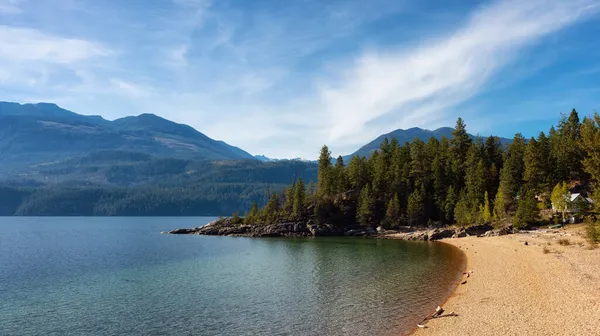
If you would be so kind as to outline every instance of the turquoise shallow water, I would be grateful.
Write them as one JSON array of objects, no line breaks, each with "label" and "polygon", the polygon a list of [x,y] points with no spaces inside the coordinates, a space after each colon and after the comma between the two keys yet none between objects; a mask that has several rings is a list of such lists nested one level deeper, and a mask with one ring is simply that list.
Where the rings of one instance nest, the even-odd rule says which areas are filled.
[{"label": "turquoise shallow water", "polygon": [[455,283],[462,261],[462,254],[450,245],[353,238],[316,238],[263,239],[177,235],[160,235],[159,231],[202,225],[213,218],[0,218],[0,335],[397,335],[409,331],[449,293]]}]

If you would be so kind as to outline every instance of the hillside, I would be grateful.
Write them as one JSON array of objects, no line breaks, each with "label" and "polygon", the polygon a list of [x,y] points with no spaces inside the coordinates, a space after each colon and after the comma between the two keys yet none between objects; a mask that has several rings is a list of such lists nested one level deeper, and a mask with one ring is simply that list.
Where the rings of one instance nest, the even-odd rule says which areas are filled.
[{"label": "hillside", "polygon": [[61,108],[54,104],[23,104],[0,102],[0,173],[10,171],[28,169],[32,166],[66,160],[82,156],[93,151],[108,150],[134,151],[161,157],[201,160],[226,160],[255,159],[252,155],[238,148],[210,138],[187,125],[178,124],[152,114],[145,114],[109,121],[97,116],[85,116]]},{"label": "hillside", "polygon": [[[434,137],[439,140],[443,137],[452,138],[453,128],[447,127],[439,128],[432,131],[415,127],[408,129],[399,129],[386,134],[383,134],[367,144],[363,146],[355,152],[349,155],[343,157],[345,162],[348,162],[354,156],[360,156],[369,157],[375,150],[379,149],[385,138],[391,139],[394,138],[402,145],[406,142],[410,142],[416,138],[426,142],[429,138]],[[505,138],[499,138],[501,144],[505,145],[510,143],[513,140]],[[476,135],[469,134],[470,138],[475,139]]]}]

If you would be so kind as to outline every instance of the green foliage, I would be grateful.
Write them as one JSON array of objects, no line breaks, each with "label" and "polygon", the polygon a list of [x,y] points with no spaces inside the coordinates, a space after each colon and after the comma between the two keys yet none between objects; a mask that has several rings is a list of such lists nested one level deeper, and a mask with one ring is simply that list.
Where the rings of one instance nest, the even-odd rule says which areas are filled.
[{"label": "green foliage", "polygon": [[562,182],[557,184],[554,188],[551,194],[551,200],[555,211],[560,211],[563,217],[564,222],[564,214],[570,205],[570,196],[569,187],[566,182]]},{"label": "green foliage", "polygon": [[280,201],[279,197],[276,192],[272,192],[269,199],[264,211],[263,215],[267,223],[275,223],[276,219],[277,219],[281,209]]},{"label": "green foliage", "polygon": [[487,223],[491,222],[492,218],[492,216],[490,208],[490,205],[488,193],[486,190],[484,197],[484,203],[482,211],[484,213],[482,214],[483,220],[486,224]]},{"label": "green foliage", "polygon": [[398,195],[395,195],[388,203],[386,209],[386,213],[383,224],[385,228],[391,228],[398,225],[400,221],[401,217],[401,210]]},{"label": "green foliage", "polygon": [[244,217],[244,223],[247,224],[255,224],[260,220],[259,215],[259,210],[258,206],[256,202],[253,202],[250,212]]},{"label": "green foliage", "polygon": [[581,147],[585,155],[583,161],[583,166],[588,174],[598,183],[600,183],[600,114],[595,113],[593,118],[585,117],[580,131],[581,137]]},{"label": "green foliage", "polygon": [[590,245],[594,246],[600,242],[600,223],[589,221],[586,225],[586,237]]},{"label": "green foliage", "polygon": [[535,197],[535,193],[531,190],[526,190],[520,194],[517,210],[515,216],[513,220],[513,226],[518,229],[526,226],[535,224],[539,223],[540,219],[540,214]]},{"label": "green foliage", "polygon": [[420,188],[416,188],[410,195],[408,199],[407,214],[411,225],[421,225],[425,223],[424,217],[425,213],[424,197],[423,192]]},{"label": "green foliage", "polygon": [[306,201],[306,195],[304,183],[302,179],[300,178],[297,183],[297,184],[294,189],[293,204],[293,214],[295,217],[299,217],[302,215],[302,211]]},{"label": "green foliage", "polygon": [[493,215],[494,220],[499,221],[505,219],[507,215],[506,212],[506,197],[503,192],[502,190],[499,190],[495,197]]},{"label": "green foliage", "polygon": [[375,208],[375,204],[370,187],[367,184],[362,190],[360,194],[359,202],[358,206],[357,215],[356,213],[358,223],[364,226],[370,226],[373,222],[374,212]]},{"label": "green foliage", "polygon": [[318,173],[317,192],[318,196],[323,197],[331,196],[333,193],[334,183],[333,168],[331,162],[331,153],[326,145],[324,145],[321,150],[321,152],[318,161]]},{"label": "green foliage", "polygon": [[232,223],[235,224],[240,224],[244,223],[244,219],[243,219],[240,217],[238,212],[234,212],[232,216]]},{"label": "green foliage", "polygon": [[516,200],[520,189],[523,184],[525,143],[525,140],[521,134],[517,133],[514,138],[506,153],[504,162],[500,177],[500,184],[499,188],[504,196],[505,206],[508,211],[513,211],[516,204]]}]

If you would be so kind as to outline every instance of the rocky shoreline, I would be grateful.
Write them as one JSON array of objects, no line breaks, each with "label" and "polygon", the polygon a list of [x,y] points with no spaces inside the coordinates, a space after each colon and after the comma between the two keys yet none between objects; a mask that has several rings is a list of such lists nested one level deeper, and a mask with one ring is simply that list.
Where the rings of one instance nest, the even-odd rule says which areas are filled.
[{"label": "rocky shoreline", "polygon": [[183,234],[225,236],[261,237],[305,237],[328,236],[355,236],[397,239],[415,241],[434,241],[449,238],[459,238],[471,236],[499,236],[514,233],[511,226],[495,230],[490,224],[485,224],[466,227],[446,226],[431,228],[422,227],[418,228],[412,227],[404,227],[398,230],[385,230],[380,227],[376,229],[360,227],[341,228],[330,225],[319,225],[311,223],[298,222],[250,225],[237,223],[230,218],[223,218],[200,227],[192,228],[181,228],[162,233],[169,234]]}]

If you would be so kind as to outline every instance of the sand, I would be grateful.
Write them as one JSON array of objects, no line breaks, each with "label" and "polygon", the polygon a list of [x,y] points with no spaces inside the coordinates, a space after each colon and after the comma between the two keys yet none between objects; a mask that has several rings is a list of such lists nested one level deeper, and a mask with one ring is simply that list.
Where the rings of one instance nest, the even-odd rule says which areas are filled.
[{"label": "sand", "polygon": [[[447,239],[442,241],[458,247],[465,252],[467,259],[467,270],[473,271],[465,284],[459,284],[453,294],[443,306],[446,312],[455,312],[458,317],[444,317],[427,321],[425,329],[417,328],[413,335],[600,335],[600,248],[591,250],[583,237],[584,226],[572,225],[560,230],[550,230],[533,233],[521,233],[499,237]],[[559,245],[558,239],[569,239],[570,246]]]}]

